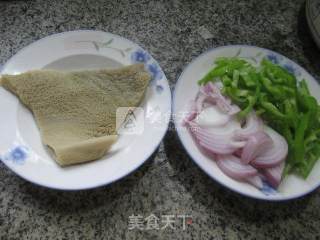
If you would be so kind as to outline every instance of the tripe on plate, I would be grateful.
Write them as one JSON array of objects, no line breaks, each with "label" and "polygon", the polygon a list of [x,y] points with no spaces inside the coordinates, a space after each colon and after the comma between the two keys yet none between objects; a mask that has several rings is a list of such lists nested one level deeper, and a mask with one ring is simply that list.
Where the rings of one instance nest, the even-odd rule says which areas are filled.
[{"label": "tripe on plate", "polygon": [[137,64],[113,70],[92,70],[68,72],[61,72],[49,70],[40,70],[32,71],[16,75],[3,75],[0,82],[3,87],[18,96],[22,103],[28,107],[33,113],[40,131],[43,142],[53,150],[57,162],[63,166],[95,160],[103,156],[110,148],[117,138],[116,119],[116,110],[120,107],[137,107],[143,98],[146,89],[150,80],[150,74],[145,71],[143,64]]}]

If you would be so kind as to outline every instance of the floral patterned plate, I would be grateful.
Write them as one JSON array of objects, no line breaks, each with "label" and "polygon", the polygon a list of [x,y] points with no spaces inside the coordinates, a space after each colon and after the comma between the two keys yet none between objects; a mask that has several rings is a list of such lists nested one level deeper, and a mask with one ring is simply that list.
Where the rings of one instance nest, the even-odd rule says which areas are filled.
[{"label": "floral patterned plate", "polygon": [[190,100],[194,99],[198,91],[197,81],[203,77],[214,65],[215,59],[219,57],[231,57],[236,56],[244,58],[250,61],[254,64],[260,62],[262,58],[267,58],[275,63],[280,64],[297,77],[297,80],[306,79],[312,94],[320,101],[320,87],[316,80],[300,66],[287,58],[275,52],[265,49],[256,47],[241,45],[228,46],[215,48],[204,53],[198,57],[191,63],[186,68],[181,75],[176,85],[173,100],[173,115],[178,134],[183,145],[191,157],[200,168],[212,178],[223,185],[234,191],[247,196],[259,199],[274,201],[286,200],[296,198],[304,195],[316,189],[320,184],[320,161],[317,162],[308,178],[305,180],[295,175],[290,175],[283,179],[277,191],[266,183],[260,191],[251,185],[233,180],[221,172],[214,161],[201,153],[187,130],[181,125],[182,117],[187,110],[187,104]]},{"label": "floral patterned plate", "polygon": [[67,190],[87,189],[104,185],[120,179],[138,168],[155,150],[166,132],[171,112],[171,92],[164,73],[158,64],[147,52],[131,41],[110,33],[95,31],[73,31],[53,35],[39,40],[23,49],[14,56],[3,66],[2,74],[16,74],[35,69],[53,69],[65,71],[83,69],[114,68],[135,63],[143,63],[152,76],[152,78],[141,106],[140,111],[134,112],[126,134],[121,134],[118,140],[107,155],[99,160],[83,164],[62,168],[56,164],[41,141],[39,132],[32,115],[19,101],[15,96],[0,87],[0,114],[1,118],[0,131],[0,158],[6,166],[23,178],[37,184],[52,188]]}]

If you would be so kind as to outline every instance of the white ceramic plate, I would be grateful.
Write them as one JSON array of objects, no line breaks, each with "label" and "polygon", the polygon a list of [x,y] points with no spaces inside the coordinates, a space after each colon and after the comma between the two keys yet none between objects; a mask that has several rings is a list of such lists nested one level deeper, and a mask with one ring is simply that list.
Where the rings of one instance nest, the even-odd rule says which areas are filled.
[{"label": "white ceramic plate", "polygon": [[110,183],[123,177],[135,170],[154,152],[166,132],[171,112],[171,92],[164,73],[156,61],[144,50],[132,42],[119,36],[104,32],[94,31],[73,31],[53,35],[37,41],[23,49],[10,59],[3,67],[2,74],[17,74],[34,69],[55,69],[67,71],[72,70],[104,68],[114,68],[139,62],[144,63],[146,68],[151,74],[153,78],[149,86],[144,100],[141,105],[143,110],[136,113],[136,123],[133,127],[139,127],[138,134],[121,135],[108,154],[100,160],[78,165],[62,168],[56,164],[41,141],[38,129],[32,115],[19,101],[16,97],[0,86],[0,155],[4,164],[20,176],[27,180],[40,185],[52,188],[70,190],[86,189],[104,185]]},{"label": "white ceramic plate", "polygon": [[196,82],[200,79],[214,66],[215,59],[219,57],[226,57],[239,56],[247,58],[253,63],[258,62],[265,57],[283,66],[297,77],[297,80],[306,79],[312,94],[320,101],[320,87],[316,80],[301,67],[287,58],[270,50],[250,46],[236,45],[234,46],[229,46],[216,48],[204,53],[198,57],[188,65],[181,75],[176,85],[173,100],[173,115],[178,134],[183,145],[188,153],[198,166],[212,178],[218,182],[234,191],[250,197],[267,200],[286,200],[296,198],[304,195],[316,189],[320,184],[320,161],[317,162],[310,175],[306,180],[294,175],[290,175],[284,179],[276,191],[265,183],[261,191],[248,184],[236,181],[223,174],[217,166],[214,160],[201,153],[196,145],[189,132],[186,128],[182,127],[181,122],[183,114],[187,111],[187,105],[190,100],[194,99],[199,88]]}]

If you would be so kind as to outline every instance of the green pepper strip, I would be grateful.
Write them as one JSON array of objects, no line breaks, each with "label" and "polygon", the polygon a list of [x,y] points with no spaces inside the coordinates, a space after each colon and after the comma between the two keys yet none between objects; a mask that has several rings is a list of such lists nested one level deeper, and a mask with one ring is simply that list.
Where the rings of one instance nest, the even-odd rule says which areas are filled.
[{"label": "green pepper strip", "polygon": [[234,59],[229,63],[231,64],[215,67],[208,72],[202,79],[198,81],[198,84],[203,85],[201,84],[205,84],[208,82],[213,80],[218,77],[222,77],[225,74],[232,74],[235,69],[238,69],[244,66],[248,63],[243,60]]},{"label": "green pepper strip", "polygon": [[264,109],[277,119],[287,120],[287,119],[286,115],[285,115],[279,111],[277,107],[275,106],[270,102],[262,101],[261,104]]},{"label": "green pepper strip", "polygon": [[296,163],[300,163],[304,162],[305,148],[304,140],[305,134],[305,132],[308,127],[309,119],[310,119],[310,115],[309,113],[305,113],[307,114],[303,114],[300,118],[300,121],[298,127],[296,128],[293,145],[294,158],[294,162]]}]

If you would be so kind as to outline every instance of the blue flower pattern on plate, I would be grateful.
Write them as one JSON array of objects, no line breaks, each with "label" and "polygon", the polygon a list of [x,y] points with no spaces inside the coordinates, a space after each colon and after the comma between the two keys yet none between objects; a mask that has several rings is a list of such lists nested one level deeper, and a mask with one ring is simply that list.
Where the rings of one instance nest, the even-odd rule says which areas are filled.
[{"label": "blue flower pattern on plate", "polygon": [[131,57],[131,62],[134,63],[144,63],[145,67],[145,68],[151,75],[152,79],[151,84],[156,86],[155,87],[155,89],[157,93],[161,93],[164,90],[162,86],[160,85],[155,85],[155,80],[156,81],[160,80],[163,78],[164,74],[160,67],[152,58],[147,52],[139,48],[132,52]]},{"label": "blue flower pattern on plate", "polygon": [[300,76],[301,74],[299,70],[292,65],[294,64],[288,63],[287,63],[282,66],[290,73],[296,76]]},{"label": "blue flower pattern on plate", "polygon": [[274,53],[270,54],[269,53],[266,57],[267,59],[276,64],[280,65],[284,68],[290,73],[296,76],[296,77],[301,75],[301,73],[295,65],[295,64],[289,61],[283,63],[283,57],[278,55]]},{"label": "blue flower pattern on plate", "polygon": [[269,196],[267,195],[274,195],[278,193],[273,187],[268,184],[270,183],[267,183],[267,182],[263,180],[263,185],[261,189],[261,193],[262,191],[265,195]]},{"label": "blue flower pattern on plate", "polygon": [[159,93],[161,93],[164,89],[161,85],[157,85],[156,87],[156,91]]},{"label": "blue flower pattern on plate", "polygon": [[295,74],[296,69],[290,64],[288,63],[286,64],[283,65],[283,66],[289,73],[294,74]]},{"label": "blue flower pattern on plate", "polygon": [[[281,66],[287,70],[290,73],[296,76],[301,76],[301,72],[299,71],[297,66],[292,62],[289,61],[289,60],[285,62],[284,59],[284,57],[274,52],[269,52],[263,57],[266,59],[270,61],[275,64],[277,64]],[[240,48],[235,56],[238,57],[238,56],[244,58],[250,59],[256,62],[256,63],[260,62],[260,57],[262,54],[263,53],[259,52],[254,56],[241,56],[241,50]]]},{"label": "blue flower pattern on plate", "polygon": [[161,79],[163,75],[162,71],[158,65],[159,64],[153,63],[147,65],[147,69],[151,75],[153,80],[157,80]]},{"label": "blue flower pattern on plate", "polygon": [[279,64],[281,60],[279,55],[272,53],[268,53],[270,54],[266,55],[266,58],[270,61],[276,64]]},{"label": "blue flower pattern on plate", "polygon": [[139,49],[135,51],[131,54],[131,59],[133,63],[147,63],[151,58],[149,54],[145,51],[141,49]]},{"label": "blue flower pattern on plate", "polygon": [[3,159],[6,160],[12,161],[14,163],[19,165],[23,165],[25,162],[28,156],[27,152],[27,148],[22,146],[19,146],[15,147],[6,154]]}]

